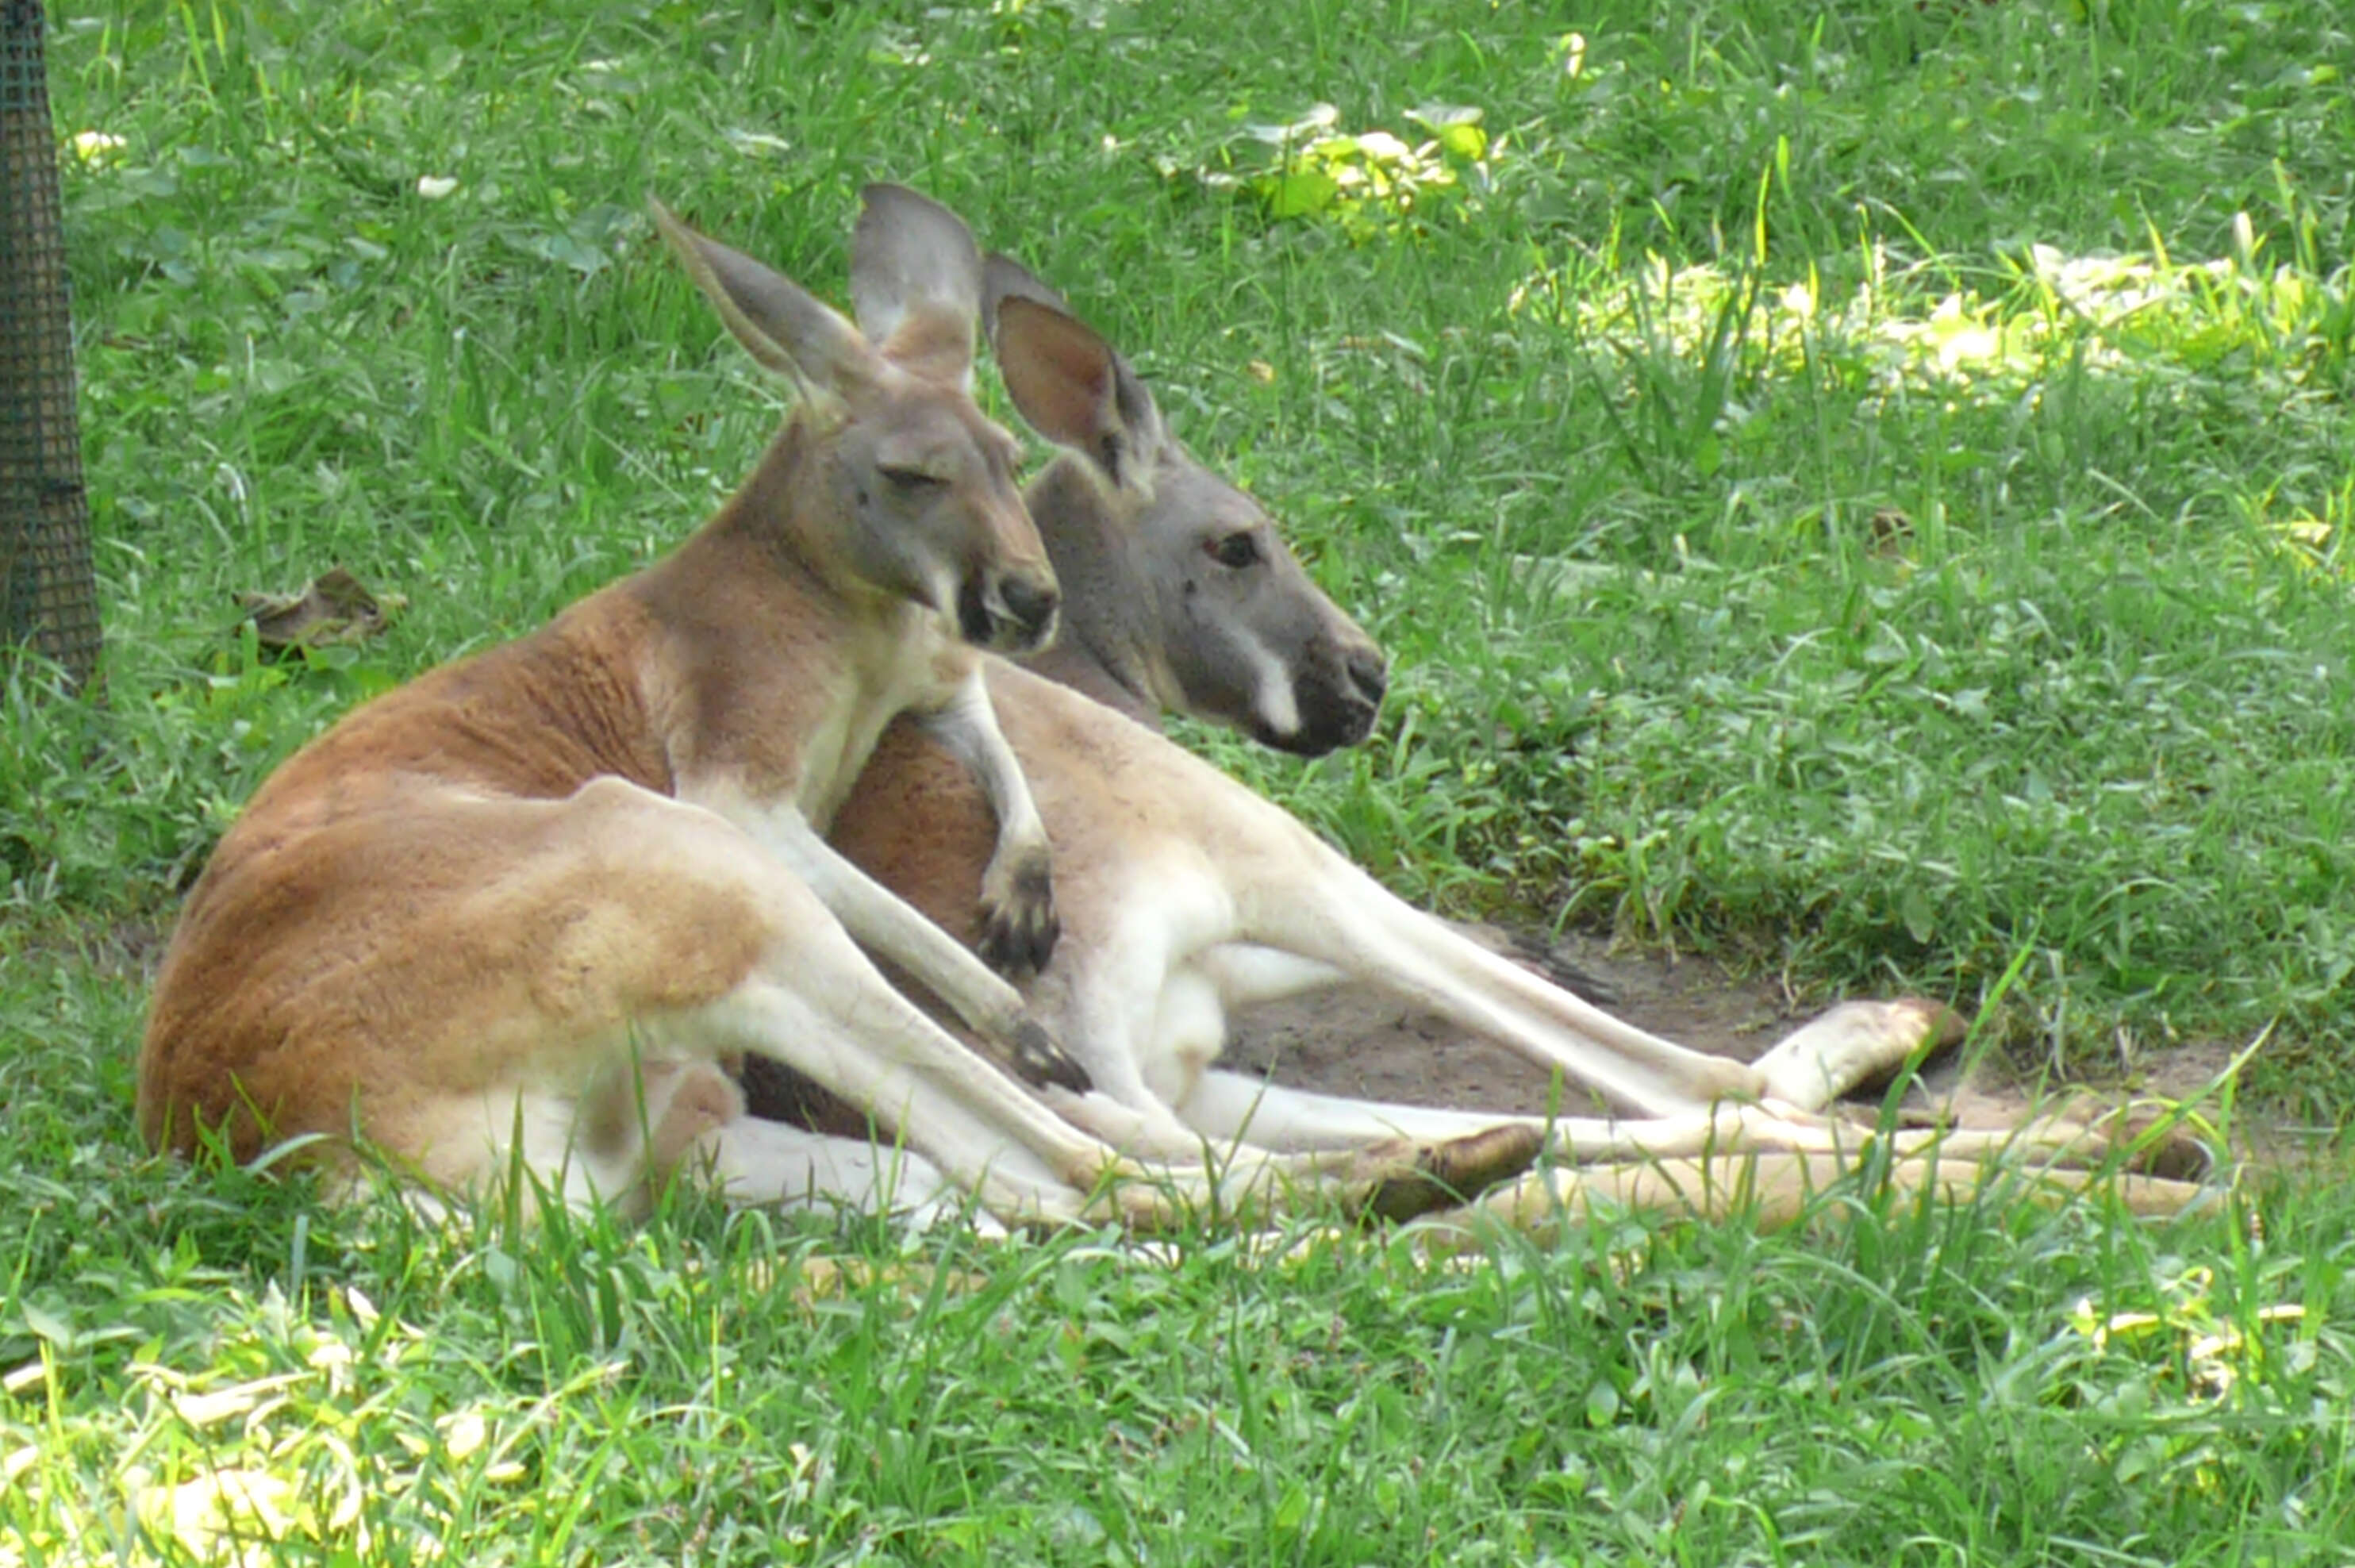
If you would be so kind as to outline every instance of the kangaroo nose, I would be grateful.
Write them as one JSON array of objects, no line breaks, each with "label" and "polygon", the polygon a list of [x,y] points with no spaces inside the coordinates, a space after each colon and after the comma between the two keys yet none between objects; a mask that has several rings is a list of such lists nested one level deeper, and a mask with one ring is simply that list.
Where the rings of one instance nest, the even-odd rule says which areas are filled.
[{"label": "kangaroo nose", "polygon": [[1346,667],[1351,680],[1369,701],[1378,708],[1387,689],[1387,661],[1378,648],[1364,646],[1351,651],[1347,656]]},{"label": "kangaroo nose", "polygon": [[1039,582],[1018,577],[1009,577],[1001,584],[1000,596],[1007,614],[1019,624],[1027,640],[1040,639],[1051,623],[1059,606],[1059,593],[1054,584]]}]

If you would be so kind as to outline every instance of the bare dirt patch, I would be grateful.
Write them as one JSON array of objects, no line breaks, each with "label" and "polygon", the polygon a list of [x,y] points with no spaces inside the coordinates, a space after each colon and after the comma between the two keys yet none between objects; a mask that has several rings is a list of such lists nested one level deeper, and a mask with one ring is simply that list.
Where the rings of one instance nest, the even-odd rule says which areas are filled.
[{"label": "bare dirt patch", "polygon": [[[1544,1111],[1550,1083],[1547,1072],[1502,1046],[1463,1033],[1456,1026],[1359,985],[1253,1008],[1235,1021],[1222,1064],[1270,1075],[1279,1083],[1326,1093],[1417,1104],[1533,1114]],[[1695,1049],[1747,1061],[1759,1055],[1799,1019],[1777,988],[1765,981],[1742,978],[1706,958],[1614,954],[1604,939],[1574,933],[1558,939],[1488,926],[1460,926],[1465,933],[1646,1030]]]}]

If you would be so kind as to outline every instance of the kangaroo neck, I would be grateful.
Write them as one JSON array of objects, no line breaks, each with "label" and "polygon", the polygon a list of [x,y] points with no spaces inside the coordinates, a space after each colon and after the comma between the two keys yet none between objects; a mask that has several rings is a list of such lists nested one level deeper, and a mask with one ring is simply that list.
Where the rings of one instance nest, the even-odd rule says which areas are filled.
[{"label": "kangaroo neck", "polygon": [[1102,485],[1074,458],[1058,460],[1029,489],[1028,505],[1064,594],[1063,624],[1054,645],[1021,661],[1030,671],[1077,691],[1156,730],[1162,729],[1163,706],[1156,695],[1148,641],[1137,635],[1133,617],[1150,607],[1152,592],[1137,577],[1129,546],[1105,507]]}]

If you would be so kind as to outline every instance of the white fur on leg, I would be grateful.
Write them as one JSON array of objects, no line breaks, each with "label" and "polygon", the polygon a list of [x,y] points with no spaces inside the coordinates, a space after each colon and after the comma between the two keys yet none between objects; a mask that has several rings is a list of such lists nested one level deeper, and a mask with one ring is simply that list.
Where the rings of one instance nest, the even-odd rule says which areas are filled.
[{"label": "white fur on leg", "polygon": [[1274,1084],[1251,1075],[1216,1069],[1202,1074],[1178,1109],[1188,1124],[1205,1136],[1284,1151],[1349,1149],[1392,1137],[1435,1142],[1468,1136],[1526,1117],[1351,1100]]},{"label": "white fur on leg", "polygon": [[[911,1150],[807,1132],[774,1122],[741,1117],[706,1133],[697,1146],[706,1178],[730,1204],[837,1208],[864,1215],[889,1214],[921,1230],[964,1211],[966,1198],[934,1164]],[[975,1225],[985,1233],[1004,1234],[1004,1227],[985,1210],[975,1210]]]},{"label": "white fur on leg", "polygon": [[1931,1041],[1960,1037],[1961,1022],[1949,1008],[1918,997],[1891,1002],[1851,1001],[1835,1007],[1778,1042],[1754,1064],[1766,1085],[1766,1097],[1809,1110],[1821,1110],[1859,1084],[1896,1071],[1914,1052]]}]

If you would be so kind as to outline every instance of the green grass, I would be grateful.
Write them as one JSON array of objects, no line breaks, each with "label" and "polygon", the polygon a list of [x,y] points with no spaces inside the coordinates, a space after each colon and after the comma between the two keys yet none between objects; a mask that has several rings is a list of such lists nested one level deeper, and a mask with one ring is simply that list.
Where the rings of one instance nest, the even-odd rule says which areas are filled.
[{"label": "green grass", "polygon": [[1268,1248],[1200,1236],[1156,1251],[1084,1233],[1019,1245],[892,1236],[676,1203],[636,1230],[587,1219],[520,1239],[495,1221],[426,1231],[396,1204],[324,1211],[304,1188],[143,1160],[122,1132],[123,1066],[79,1072],[91,1031],[128,1029],[133,1010],[118,980],[70,973],[51,985],[1,1077],[15,1157],[1,1169],[0,1562],[924,1562],[2175,1563],[2330,1561],[2355,1525],[2348,1401],[2355,1396],[2355,1296],[2343,1208],[2328,1191],[2265,1190],[2261,1233],[2240,1204],[2159,1232],[2093,1210],[1934,1209],[1847,1195],[1805,1236],[1602,1223],[1546,1249],[1511,1241],[1451,1266],[1417,1262],[1404,1241],[1301,1232]]},{"label": "green grass", "polygon": [[[2268,1202],[2261,1238],[2219,1216],[2158,1234],[2072,1216],[1877,1214],[1817,1242],[1609,1230],[1451,1274],[1351,1242],[1273,1269],[1207,1243],[1164,1268],[1080,1239],[988,1253],[981,1292],[793,1304],[793,1261],[815,1248],[887,1257],[904,1243],[684,1210],[637,1233],[424,1235],[389,1211],[332,1214],[293,1190],[143,1161],[127,1115],[144,938],[263,772],[365,693],[527,626],[676,539],[741,473],[776,411],[651,239],[646,191],[836,298],[858,183],[906,178],[954,205],[1129,347],[1190,441],[1254,483],[1399,664],[1379,743],[1307,770],[1198,737],[1413,894],[1722,950],[1827,989],[1925,987],[1970,1007],[2018,973],[1993,1024],[2006,1042],[2089,1072],[2179,1039],[2269,1040],[2257,1071],[2326,1107],[2344,1094],[2355,938],[2355,704],[2349,698],[2355,13],[2343,4],[2002,0],[1998,4],[1212,5],[285,4],[53,6],[51,92],[65,154],[88,468],[109,641],[106,706],[48,702],[24,672],[0,710],[0,1563],[157,1554],[164,1490],[243,1467],[301,1487],[272,1558],[570,1560],[901,1557],[1077,1561],[2293,1562],[2348,1536],[2346,1213],[2326,1188]],[[410,606],[382,641],[274,666],[234,634],[236,590],[290,588],[339,562]]]}]

